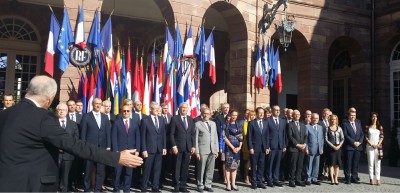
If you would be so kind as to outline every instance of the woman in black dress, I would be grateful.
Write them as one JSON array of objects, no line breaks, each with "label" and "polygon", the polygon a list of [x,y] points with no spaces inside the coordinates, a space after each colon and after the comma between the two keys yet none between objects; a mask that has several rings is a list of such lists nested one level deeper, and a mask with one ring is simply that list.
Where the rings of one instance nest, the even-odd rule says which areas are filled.
[{"label": "woman in black dress", "polygon": [[328,157],[326,163],[330,170],[330,174],[331,182],[332,185],[338,185],[338,178],[339,168],[342,164],[341,155],[341,148],[343,144],[344,140],[344,136],[342,128],[338,125],[338,119],[337,115],[332,115],[330,116],[329,121],[329,126],[325,134],[325,141],[328,145],[327,153]]}]

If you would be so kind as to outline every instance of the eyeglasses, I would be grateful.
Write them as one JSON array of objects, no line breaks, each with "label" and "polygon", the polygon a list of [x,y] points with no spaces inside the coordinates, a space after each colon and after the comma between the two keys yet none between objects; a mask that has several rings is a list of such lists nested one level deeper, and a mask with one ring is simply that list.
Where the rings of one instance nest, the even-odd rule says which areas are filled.
[{"label": "eyeglasses", "polygon": [[121,111],[125,113],[126,112],[130,112],[130,110],[123,110]]}]

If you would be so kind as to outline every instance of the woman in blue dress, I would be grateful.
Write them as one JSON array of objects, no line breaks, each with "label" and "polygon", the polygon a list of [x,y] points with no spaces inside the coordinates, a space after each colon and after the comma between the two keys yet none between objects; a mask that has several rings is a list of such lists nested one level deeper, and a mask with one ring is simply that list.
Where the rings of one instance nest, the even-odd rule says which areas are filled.
[{"label": "woman in blue dress", "polygon": [[225,143],[225,161],[226,177],[227,181],[226,188],[227,191],[234,190],[239,191],[235,183],[236,181],[237,169],[240,164],[240,155],[242,144],[243,139],[242,132],[242,126],[238,121],[237,123],[238,112],[237,110],[233,110],[230,112],[231,116],[230,122],[227,125],[223,132],[223,135]]}]

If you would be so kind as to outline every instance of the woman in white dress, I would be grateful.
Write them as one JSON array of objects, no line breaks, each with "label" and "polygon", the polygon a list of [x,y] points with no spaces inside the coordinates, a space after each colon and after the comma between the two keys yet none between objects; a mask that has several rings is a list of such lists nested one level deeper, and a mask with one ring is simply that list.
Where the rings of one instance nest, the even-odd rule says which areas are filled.
[{"label": "woman in white dress", "polygon": [[367,145],[366,146],[366,151],[368,159],[369,174],[370,180],[370,184],[373,185],[379,185],[381,184],[380,180],[381,166],[381,159],[383,155],[382,152],[383,130],[383,128],[380,124],[378,120],[378,114],[374,112],[372,112],[370,118],[369,126],[368,124],[366,127],[365,136]]}]

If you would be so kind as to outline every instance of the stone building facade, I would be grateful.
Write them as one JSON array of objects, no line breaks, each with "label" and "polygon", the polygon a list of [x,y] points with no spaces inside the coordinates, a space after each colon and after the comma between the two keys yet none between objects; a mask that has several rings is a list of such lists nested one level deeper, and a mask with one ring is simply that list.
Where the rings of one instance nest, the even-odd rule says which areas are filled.
[{"label": "stone building facade", "polygon": [[[85,26],[87,35],[96,9],[102,10],[102,26],[113,11],[113,37],[115,44],[118,40],[122,47],[127,48],[129,39],[133,50],[144,49],[146,58],[153,44],[160,50],[163,44],[166,24],[173,33],[177,21],[183,38],[189,24],[192,23],[194,35],[198,33],[198,27],[204,22],[207,34],[215,27],[214,34],[216,54],[217,82],[214,86],[206,75],[201,81],[201,102],[209,104],[215,110],[223,102],[229,102],[233,108],[243,109],[278,104],[282,107],[296,108],[302,111],[309,110],[320,113],[323,107],[328,107],[343,119],[348,107],[357,107],[359,117],[365,124],[371,111],[379,112],[382,124],[388,128],[400,123],[400,45],[399,11],[400,1],[396,0],[379,1],[373,0],[289,0],[288,14],[295,17],[296,25],[291,44],[286,52],[280,47],[283,84],[283,90],[281,94],[266,89],[254,90],[254,55],[255,45],[259,41],[272,39],[278,46],[279,39],[275,27],[270,27],[265,36],[259,34],[258,23],[261,18],[264,4],[275,5],[276,0],[100,0],[84,0]],[[29,80],[34,74],[43,74],[43,64],[48,35],[50,12],[47,4],[50,3],[59,21],[61,22],[64,4],[68,9],[71,21],[71,26],[75,27],[78,5],[82,1],[74,0],[56,0],[52,1],[38,0],[12,0],[0,2],[0,56],[4,62],[0,64],[0,92],[13,92],[18,98],[23,95]],[[57,96],[60,102],[76,96],[80,72],[84,73],[85,69],[80,69],[70,65],[64,73],[56,71],[55,76],[61,88]],[[281,21],[283,17],[283,9],[279,8],[275,22]]]}]

